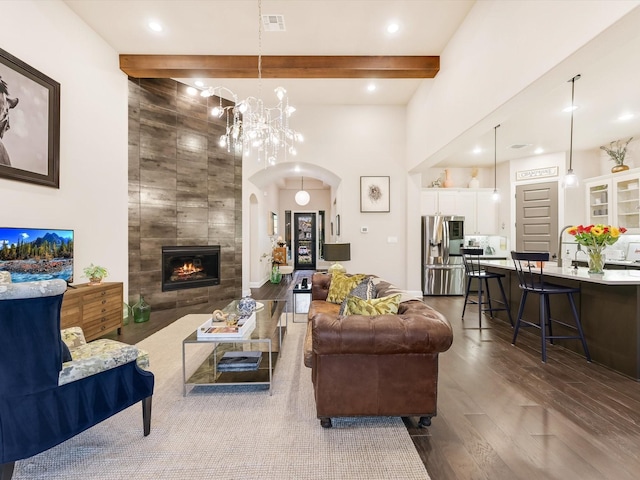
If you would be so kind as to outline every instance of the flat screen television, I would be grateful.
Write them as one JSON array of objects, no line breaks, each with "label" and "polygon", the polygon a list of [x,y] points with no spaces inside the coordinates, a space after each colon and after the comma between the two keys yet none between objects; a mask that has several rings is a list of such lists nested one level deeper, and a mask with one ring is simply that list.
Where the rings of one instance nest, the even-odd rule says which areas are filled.
[{"label": "flat screen television", "polygon": [[74,234],[72,230],[21,228],[6,228],[0,227],[0,271],[9,271],[13,283],[54,279],[63,279],[69,283],[73,282],[73,264]]}]

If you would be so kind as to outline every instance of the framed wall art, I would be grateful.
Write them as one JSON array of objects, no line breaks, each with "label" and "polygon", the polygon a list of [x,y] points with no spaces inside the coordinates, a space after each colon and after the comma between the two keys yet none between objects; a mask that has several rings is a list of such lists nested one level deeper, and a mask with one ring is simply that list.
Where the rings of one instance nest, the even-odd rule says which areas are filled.
[{"label": "framed wall art", "polygon": [[367,213],[390,212],[390,176],[360,176],[360,212]]},{"label": "framed wall art", "polygon": [[340,217],[339,213],[337,216],[336,214],[335,224],[336,232],[336,236],[340,236],[341,232]]},{"label": "framed wall art", "polygon": [[52,187],[59,188],[60,107],[60,84],[0,48],[0,177]]}]

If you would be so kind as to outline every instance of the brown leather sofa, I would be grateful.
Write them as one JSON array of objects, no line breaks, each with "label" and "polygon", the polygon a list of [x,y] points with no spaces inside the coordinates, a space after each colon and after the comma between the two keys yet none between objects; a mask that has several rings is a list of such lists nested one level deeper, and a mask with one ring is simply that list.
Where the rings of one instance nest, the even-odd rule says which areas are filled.
[{"label": "brown leather sofa", "polygon": [[[453,338],[451,326],[445,317],[418,298],[409,299],[404,293],[396,315],[364,316],[360,315],[338,316],[340,306],[326,301],[331,281],[331,273],[314,273],[312,280],[312,299],[308,316],[309,320],[305,342],[305,365],[312,369],[317,415],[323,427],[332,427],[331,417],[378,416],[418,416],[420,427],[429,426],[437,411],[438,354],[450,348]],[[377,297],[383,297],[399,291],[395,286],[376,278]]]}]

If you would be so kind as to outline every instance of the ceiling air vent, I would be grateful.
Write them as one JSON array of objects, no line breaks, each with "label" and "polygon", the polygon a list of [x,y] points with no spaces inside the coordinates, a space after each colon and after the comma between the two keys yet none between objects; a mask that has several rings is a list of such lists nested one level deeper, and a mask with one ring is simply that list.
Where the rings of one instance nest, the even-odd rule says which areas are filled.
[{"label": "ceiling air vent", "polygon": [[284,32],[286,29],[283,15],[277,15],[271,14],[269,15],[263,15],[262,20],[263,30],[266,32]]},{"label": "ceiling air vent", "polygon": [[520,149],[525,148],[531,146],[531,144],[514,144],[509,147],[509,148],[514,149]]}]

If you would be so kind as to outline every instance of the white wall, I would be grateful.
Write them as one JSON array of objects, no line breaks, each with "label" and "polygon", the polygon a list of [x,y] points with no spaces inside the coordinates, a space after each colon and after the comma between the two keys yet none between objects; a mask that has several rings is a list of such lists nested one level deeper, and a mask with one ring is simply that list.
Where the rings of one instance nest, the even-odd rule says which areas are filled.
[{"label": "white wall", "polygon": [[59,190],[0,178],[0,202],[3,206],[0,224],[7,226],[75,229],[75,283],[83,283],[82,268],[92,262],[107,267],[110,273],[107,280],[124,282],[126,299],[128,282],[127,141],[128,95],[126,75],[118,69],[118,54],[59,0],[47,1],[18,0],[2,2],[2,27],[0,31],[0,47],[61,84],[60,183]]},{"label": "white wall", "polygon": [[441,55],[441,69],[434,80],[425,80],[408,107],[407,164],[410,169],[428,159],[432,165],[457,149],[455,140],[470,129],[476,128],[484,122],[493,122],[480,128],[480,133],[485,133],[495,123],[489,116],[594,37],[638,5],[638,1],[610,1],[484,0],[476,3]]}]

